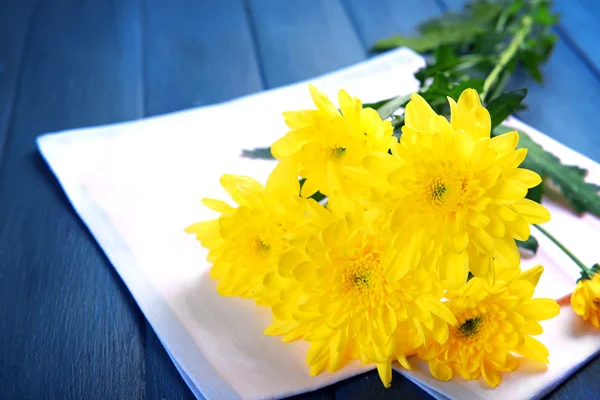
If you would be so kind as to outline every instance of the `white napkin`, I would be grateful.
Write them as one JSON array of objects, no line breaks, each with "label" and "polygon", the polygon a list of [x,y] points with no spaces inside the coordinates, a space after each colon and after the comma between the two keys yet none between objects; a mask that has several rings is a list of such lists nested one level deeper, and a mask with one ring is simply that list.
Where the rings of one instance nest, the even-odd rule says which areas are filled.
[{"label": "white napkin", "polygon": [[[215,217],[198,201],[204,197],[229,199],[219,184],[220,174],[227,173],[248,175],[264,182],[274,165],[272,161],[252,160],[240,157],[241,149],[267,146],[287,131],[280,112],[312,106],[305,82],[220,104],[134,122],[42,135],[37,142],[41,153],[58,179],[74,208],[90,230],[124,281],[194,394],[211,399],[253,399],[278,398],[317,389],[369,369],[355,362],[338,374],[310,377],[305,362],[306,344],[300,341],[287,345],[262,333],[270,321],[268,310],[256,307],[252,301],[218,296],[208,274],[206,252],[183,228],[194,222]],[[539,371],[539,366],[527,364],[516,372],[504,376],[505,383],[495,390],[488,390],[479,382],[456,381],[441,383],[430,378],[427,373],[400,371],[437,398],[529,398],[539,396],[558,384],[600,349],[600,335],[588,332],[581,324],[574,322],[570,308],[563,307],[561,315],[544,325],[547,332],[541,339],[550,347],[551,365],[546,371]],[[419,87],[411,74],[424,64],[422,58],[407,49],[400,49],[310,81],[336,100],[339,87],[367,102],[409,93]],[[592,216],[577,217],[557,203],[546,202],[554,217],[547,227],[589,265],[600,260],[589,245],[600,237],[600,221]],[[547,267],[539,286],[538,294],[558,298],[571,292],[577,277],[577,268],[565,256],[541,235],[536,234],[541,246],[535,258],[523,260],[526,267],[541,263]],[[589,169],[591,181],[600,182],[600,166],[513,119],[513,124],[531,134],[534,139],[566,161]]]}]

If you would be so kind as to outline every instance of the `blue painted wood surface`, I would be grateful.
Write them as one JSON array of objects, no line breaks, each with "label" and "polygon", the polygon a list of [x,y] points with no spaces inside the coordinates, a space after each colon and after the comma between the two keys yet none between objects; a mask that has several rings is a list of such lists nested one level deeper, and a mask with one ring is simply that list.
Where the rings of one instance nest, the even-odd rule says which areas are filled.
[{"label": "blue painted wood surface", "polygon": [[[410,34],[418,23],[445,10],[460,8],[464,0],[307,0],[303,1],[237,0],[0,0],[0,398],[9,399],[189,399],[193,397],[127,290],[72,209],[58,185],[34,148],[34,137],[44,132],[128,120],[217,102],[322,74],[365,59],[371,43],[396,32]],[[511,85],[530,87],[529,110],[520,115],[525,121],[600,162],[600,140],[592,123],[600,113],[595,97],[600,93],[600,6],[597,0],[559,0],[556,8],[565,14],[557,31],[562,38],[551,61],[544,69],[546,81],[542,87],[519,75]],[[396,373],[391,388],[384,391],[375,371],[297,398],[344,399],[430,398],[426,393]],[[595,359],[551,394],[549,398],[600,398],[600,359]]]}]

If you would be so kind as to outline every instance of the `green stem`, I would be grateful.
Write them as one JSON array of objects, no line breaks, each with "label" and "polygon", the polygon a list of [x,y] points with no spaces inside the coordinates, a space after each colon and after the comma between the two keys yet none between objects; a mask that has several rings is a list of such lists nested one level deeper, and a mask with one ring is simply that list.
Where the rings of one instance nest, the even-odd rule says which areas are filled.
[{"label": "green stem", "polygon": [[593,274],[592,271],[567,248],[557,239],[545,229],[538,225],[534,224],[535,227],[547,237],[565,253],[573,262],[577,264],[582,271],[582,275],[586,275],[590,278]]},{"label": "green stem", "polygon": [[522,26],[513,38],[506,49],[502,53],[498,62],[494,68],[485,80],[482,92],[480,96],[483,102],[484,101],[490,89],[498,79],[499,76],[513,58],[523,42],[531,30],[533,21],[530,15],[526,15],[522,21]]}]

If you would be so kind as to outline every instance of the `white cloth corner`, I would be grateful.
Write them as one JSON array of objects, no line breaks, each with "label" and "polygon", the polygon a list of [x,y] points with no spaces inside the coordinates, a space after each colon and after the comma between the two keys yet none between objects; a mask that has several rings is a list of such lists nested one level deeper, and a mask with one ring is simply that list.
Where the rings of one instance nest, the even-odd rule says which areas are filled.
[{"label": "white cloth corner", "polygon": [[[314,390],[370,369],[359,364],[352,364],[339,373],[310,377],[305,362],[306,343],[282,344],[278,338],[264,336],[262,332],[269,323],[268,310],[259,308],[250,301],[218,296],[207,272],[206,253],[191,235],[184,234],[183,229],[191,223],[215,217],[198,201],[204,197],[228,198],[219,184],[220,174],[227,173],[248,175],[264,182],[275,163],[239,157],[241,150],[267,146],[286,132],[281,111],[311,107],[307,86],[304,82],[223,103],[133,122],[46,134],[37,139],[39,150],[59,181],[75,210],[85,223],[124,281],[194,394],[210,399],[257,399],[278,398]],[[523,399],[539,397],[558,384],[600,350],[600,333],[586,331],[583,325],[574,322],[570,309],[564,306],[559,317],[544,324],[546,331],[542,338],[551,351],[551,365],[543,372],[537,366],[526,365],[515,373],[504,375],[505,383],[495,390],[488,390],[479,382],[454,381],[443,383],[431,379],[425,371],[400,371],[437,398],[498,398]],[[310,81],[335,99],[338,89],[343,88],[367,102],[409,93],[418,88],[413,73],[424,64],[423,59],[409,50],[400,49]],[[587,243],[600,237],[600,221],[591,215],[577,217],[557,202],[547,201],[554,219],[546,226],[588,263],[599,262],[600,258]],[[524,260],[524,268],[540,263],[547,267],[538,287],[538,295],[558,298],[570,293],[577,277],[577,268],[549,242],[537,234],[541,246],[536,257]],[[590,180],[600,183],[600,166],[514,119],[511,123],[527,132],[539,143],[566,161],[590,169]]]}]

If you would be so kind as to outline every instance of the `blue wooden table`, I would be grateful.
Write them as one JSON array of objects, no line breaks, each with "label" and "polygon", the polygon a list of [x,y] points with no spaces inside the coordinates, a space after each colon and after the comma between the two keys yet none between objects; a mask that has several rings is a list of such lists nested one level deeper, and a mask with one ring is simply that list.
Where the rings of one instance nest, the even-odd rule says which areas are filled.
[{"label": "blue wooden table", "polygon": [[[76,214],[34,147],[34,138],[43,132],[135,119],[217,102],[319,75],[369,58],[367,49],[375,40],[395,33],[412,33],[418,23],[445,10],[461,7],[461,0],[0,0],[0,397],[6,399],[189,399],[193,398],[128,291]],[[544,69],[547,81],[542,87],[522,77],[516,77],[513,86],[530,85],[529,110],[519,115],[525,121],[596,161],[600,161],[600,137],[597,126],[600,110],[600,0],[558,0],[557,9],[564,14],[557,31],[561,37],[551,62]],[[374,371],[301,397],[315,399],[430,398],[427,394],[396,373],[391,389],[384,390]],[[551,398],[600,399],[600,358],[594,360],[551,394]]]}]

